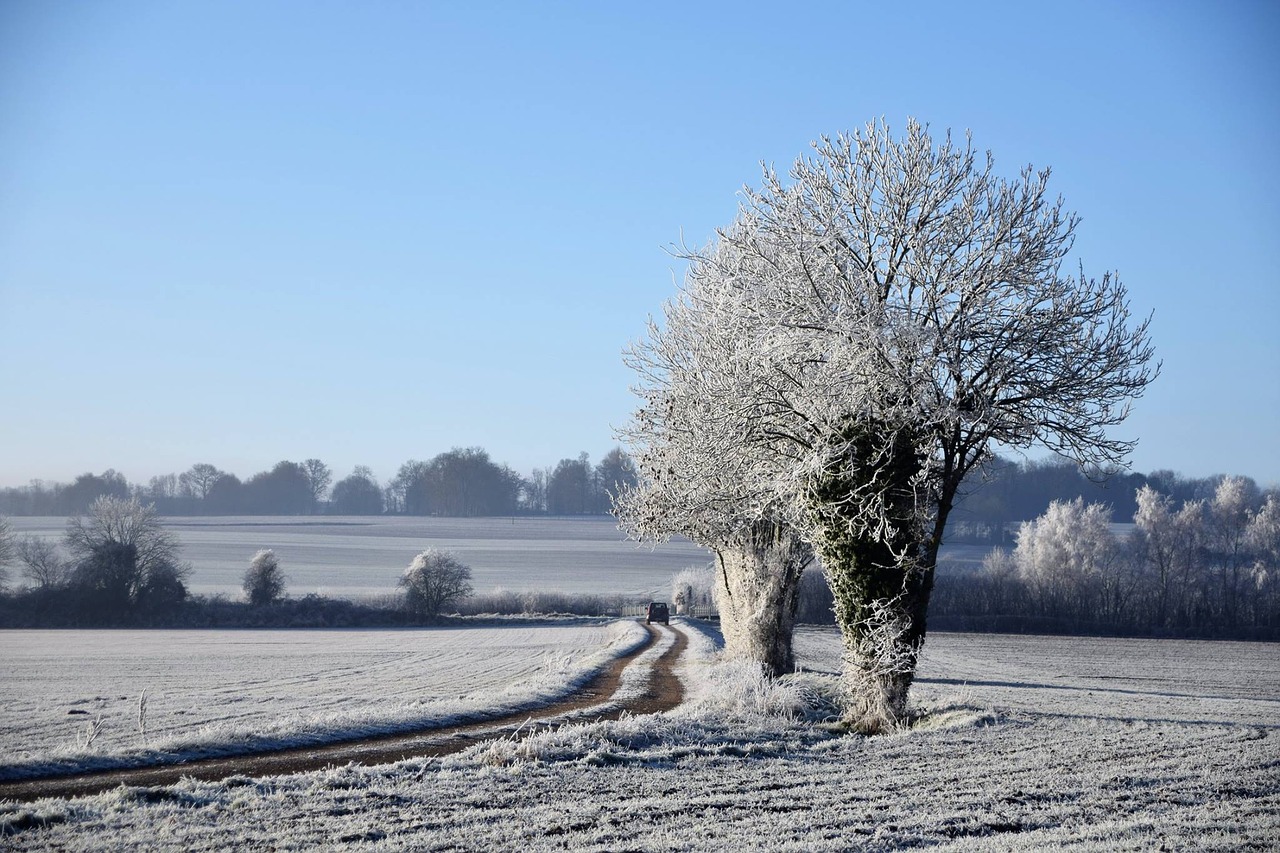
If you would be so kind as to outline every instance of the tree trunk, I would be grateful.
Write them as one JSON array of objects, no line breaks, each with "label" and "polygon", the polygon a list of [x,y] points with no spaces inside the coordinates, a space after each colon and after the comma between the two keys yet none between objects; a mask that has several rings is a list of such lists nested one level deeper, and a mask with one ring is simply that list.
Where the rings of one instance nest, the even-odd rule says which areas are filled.
[{"label": "tree trunk", "polygon": [[[844,678],[848,702],[846,722],[859,731],[870,734],[893,729],[904,720],[918,656],[925,637],[927,608],[933,585],[936,545],[925,536],[917,510],[913,479],[922,465],[908,436],[898,433],[887,445],[873,427],[864,427],[852,459],[835,461],[815,483],[810,493],[815,547],[826,572],[833,593],[837,623],[844,643]],[[879,537],[866,534],[864,520],[855,519],[854,495],[863,494],[868,486],[875,486],[891,528]]]},{"label": "tree trunk", "polygon": [[792,638],[799,595],[799,581],[809,557],[808,550],[794,533],[776,524],[762,521],[739,540],[717,549],[716,597],[727,656],[747,659],[760,663],[769,677],[776,677],[794,670]]},{"label": "tree trunk", "polygon": [[840,535],[842,531],[830,530],[819,552],[834,595],[836,617],[844,643],[844,679],[849,696],[848,722],[863,733],[874,733],[895,727],[904,720],[918,656],[925,637],[927,608],[932,588],[933,568],[896,559],[884,544]]}]

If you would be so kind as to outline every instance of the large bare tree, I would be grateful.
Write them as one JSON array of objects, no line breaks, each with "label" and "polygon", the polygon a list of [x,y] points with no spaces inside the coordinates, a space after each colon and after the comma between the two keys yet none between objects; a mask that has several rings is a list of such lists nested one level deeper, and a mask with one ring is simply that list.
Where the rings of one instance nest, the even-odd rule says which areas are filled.
[{"label": "large bare tree", "polygon": [[179,476],[179,484],[183,493],[204,501],[208,496],[215,483],[227,474],[213,465],[208,463],[196,463],[190,469]]},{"label": "large bare tree", "polygon": [[901,721],[926,627],[926,615],[942,533],[964,476],[988,459],[994,446],[1043,447],[1099,469],[1120,464],[1134,444],[1108,434],[1155,375],[1147,321],[1131,319],[1126,290],[1117,278],[1064,274],[1078,219],[1047,195],[1049,172],[1026,169],[1013,181],[996,176],[992,159],[947,136],[935,145],[926,128],[911,120],[900,139],[881,121],[853,134],[822,140],[783,177],[766,168],[760,188],[746,190],[738,216],[707,249],[684,253],[690,265],[681,294],[667,305],[668,326],[686,323],[690,389],[663,405],[690,406],[714,425],[700,435],[716,468],[742,479],[748,495],[770,495],[819,555],[831,585],[844,641],[850,725],[873,732]]},{"label": "large bare tree", "polygon": [[301,465],[307,476],[313,504],[312,512],[317,511],[328,493],[329,487],[333,479],[332,470],[322,461],[316,458],[308,458]]}]

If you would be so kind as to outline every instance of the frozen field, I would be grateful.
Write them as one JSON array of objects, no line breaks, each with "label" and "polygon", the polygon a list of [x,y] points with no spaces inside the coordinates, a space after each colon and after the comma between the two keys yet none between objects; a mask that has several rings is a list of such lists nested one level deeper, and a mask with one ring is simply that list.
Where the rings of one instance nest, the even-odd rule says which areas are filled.
[{"label": "frozen field", "polygon": [[[5,661],[0,690],[0,779],[52,761],[76,765],[161,751],[217,751],[220,746],[251,742],[306,740],[345,731],[378,729],[410,722],[424,723],[523,705],[565,692],[577,678],[642,640],[646,633],[634,622],[591,623],[587,621],[489,627],[386,630],[266,631],[0,631]],[[140,696],[146,693],[145,740],[138,719]],[[84,745],[90,726],[100,717],[102,725],[92,744]]]},{"label": "frozen field", "polygon": [[82,800],[0,805],[0,825],[12,833],[0,842],[21,850],[217,850],[232,846],[294,850],[337,847],[377,850],[885,850],[920,847],[932,850],[1274,850],[1280,837],[1280,665],[1275,645],[952,635],[931,636],[915,696],[934,711],[927,726],[877,738],[832,735],[815,724],[810,696],[831,681],[820,673],[839,659],[834,632],[802,630],[801,656],[812,670],[773,688],[709,657],[712,644],[687,627],[695,636],[685,673],[692,699],[672,714],[569,727],[525,741],[480,745],[456,756],[368,768],[352,766],[296,776],[183,783],[168,789],[122,789]]},{"label": "frozen field", "polygon": [[[1052,713],[1130,720],[1280,726],[1280,645],[1267,643],[942,633],[928,637],[912,696],[914,701],[927,703],[956,692],[972,695],[977,702],[1009,712]],[[841,646],[837,629],[802,625],[796,632],[797,665],[815,671],[838,672]]]},{"label": "frozen field", "polygon": [[[344,597],[391,592],[414,556],[429,546],[452,550],[473,570],[473,583],[479,593],[499,589],[621,594],[644,598],[668,588],[671,575],[691,565],[709,562],[709,553],[683,540],[652,548],[627,541],[610,518],[524,518],[447,519],[404,517],[317,517],[167,517],[164,524],[182,541],[182,556],[195,569],[188,583],[192,592],[240,595],[242,575],[255,551],[266,548],[274,549],[288,578],[288,592],[295,597],[314,591]],[[60,539],[65,531],[66,518],[14,518],[10,520],[16,531]]]}]

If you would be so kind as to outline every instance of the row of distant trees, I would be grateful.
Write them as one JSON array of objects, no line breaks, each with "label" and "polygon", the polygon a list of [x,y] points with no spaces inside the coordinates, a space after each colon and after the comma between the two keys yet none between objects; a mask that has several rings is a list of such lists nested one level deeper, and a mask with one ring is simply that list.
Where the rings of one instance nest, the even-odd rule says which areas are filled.
[{"label": "row of distant trees", "polygon": [[426,461],[410,460],[386,483],[380,483],[368,467],[358,466],[347,476],[334,482],[334,471],[320,459],[310,458],[300,462],[284,461],[245,480],[210,463],[198,463],[182,473],[152,477],[147,484],[131,483],[118,471],[82,474],[69,484],[34,482],[26,486],[0,489],[0,515],[71,515],[83,513],[100,497],[133,498],[154,506],[160,515],[304,515],[325,513],[347,515],[406,514],[462,517],[525,514],[578,515],[609,513],[614,495],[636,481],[635,466],[622,448],[615,448],[593,466],[586,452],[525,476],[494,460],[481,448],[454,449]]},{"label": "row of distant trees", "polygon": [[1116,537],[1111,526],[1111,507],[1078,499],[1052,503],[1042,516],[1019,526],[1013,550],[995,549],[976,574],[943,573],[938,578],[934,614],[947,627],[982,627],[1001,630],[1105,630],[1121,633],[1280,637],[1280,495],[1262,492],[1247,478],[1230,477],[1220,480],[1209,496],[1176,497],[1145,485],[1135,492],[1132,532]]},{"label": "row of distant trees", "polygon": [[[586,452],[523,476],[506,465],[494,462],[482,448],[453,449],[426,461],[408,460],[387,483],[380,483],[368,466],[358,466],[347,476],[335,482],[333,470],[321,460],[285,461],[244,480],[209,463],[198,463],[182,473],[153,477],[147,484],[131,483],[116,470],[83,474],[67,485],[37,481],[22,487],[0,488],[0,515],[71,515],[85,512],[98,496],[133,497],[154,505],[161,515],[297,515],[314,514],[365,515],[392,514],[466,517],[523,514],[584,515],[608,513],[619,490],[636,482],[636,469],[629,455],[617,447],[593,466]],[[1040,517],[1053,502],[1083,501],[1107,505],[1112,522],[1128,522],[1138,510],[1136,495],[1146,485],[1179,504],[1212,499],[1226,474],[1192,479],[1166,469],[1149,473],[1082,471],[1073,461],[1057,458],[1021,462],[997,457],[987,469],[969,476],[947,529],[949,541],[1012,545],[1018,523]],[[1257,483],[1244,476],[1247,488],[1259,493]]]},{"label": "row of distant trees", "polygon": [[996,456],[984,471],[974,472],[964,479],[960,499],[949,520],[947,539],[953,542],[971,542],[1012,545],[1019,523],[1041,517],[1053,502],[1069,502],[1079,498],[1086,503],[1104,505],[1110,522],[1129,523],[1138,511],[1138,492],[1145,487],[1150,488],[1178,504],[1212,500],[1221,484],[1228,479],[1238,480],[1254,495],[1264,496],[1256,481],[1248,477],[1219,474],[1201,478],[1185,477],[1167,468],[1147,473],[1082,469],[1073,461],[1058,457],[1020,462]]},{"label": "row of distant trees", "polygon": [[[1041,516],[1018,525],[1011,548],[994,547],[978,571],[966,571],[957,563],[938,573],[930,623],[936,628],[955,630],[1280,639],[1280,494],[1260,492],[1247,477],[1223,477],[1207,497],[1173,497],[1145,484],[1134,493],[1131,531],[1116,535],[1110,506],[1077,499],[1052,502]],[[673,575],[671,596],[678,613],[714,604],[715,577],[712,567],[694,567]],[[800,583],[796,621],[833,623],[833,596],[817,564],[811,564]]]}]

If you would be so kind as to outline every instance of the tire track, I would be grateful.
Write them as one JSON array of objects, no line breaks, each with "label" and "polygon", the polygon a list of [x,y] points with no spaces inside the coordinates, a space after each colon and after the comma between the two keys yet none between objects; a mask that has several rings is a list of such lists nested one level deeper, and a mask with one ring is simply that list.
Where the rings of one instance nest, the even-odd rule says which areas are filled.
[{"label": "tire track", "polygon": [[[31,801],[48,797],[71,797],[91,795],[122,786],[168,786],[188,777],[210,782],[234,776],[267,776],[307,772],[355,762],[367,765],[391,763],[413,758],[436,757],[459,752],[483,741],[501,737],[524,736],[571,722],[588,722],[617,719],[624,714],[653,714],[673,709],[683,701],[684,689],[674,667],[689,642],[683,631],[671,629],[676,640],[653,664],[645,690],[630,700],[611,702],[620,686],[623,671],[654,644],[661,634],[654,626],[646,625],[650,637],[643,645],[611,663],[572,697],[537,709],[472,723],[366,737],[360,739],[233,756],[193,760],[182,763],[88,772],[80,774],[0,782],[0,800]],[[605,706],[598,714],[584,713],[597,706]]]}]

